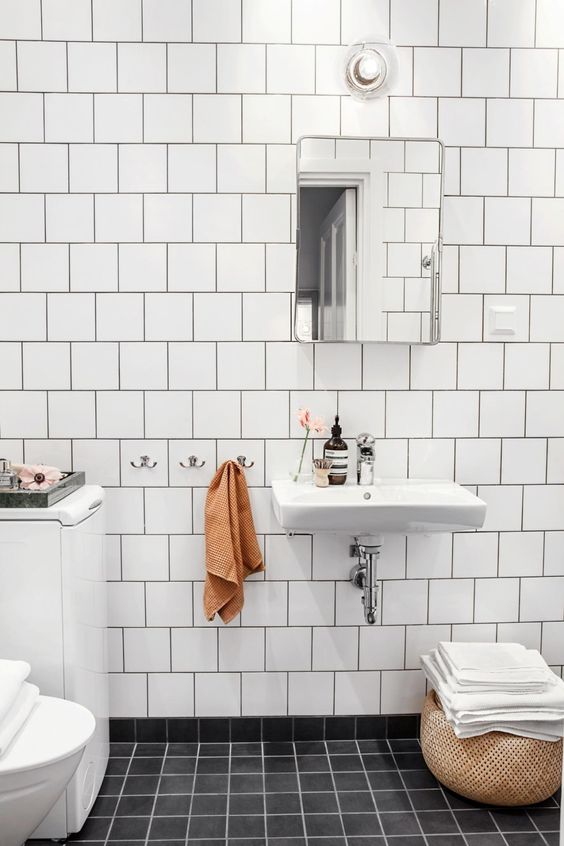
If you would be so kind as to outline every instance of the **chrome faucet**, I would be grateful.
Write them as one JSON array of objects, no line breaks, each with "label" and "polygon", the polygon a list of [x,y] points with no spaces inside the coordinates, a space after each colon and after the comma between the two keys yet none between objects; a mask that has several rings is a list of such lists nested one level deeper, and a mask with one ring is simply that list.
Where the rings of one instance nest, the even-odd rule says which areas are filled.
[{"label": "chrome faucet", "polygon": [[372,485],[374,480],[375,450],[375,437],[368,433],[360,433],[357,438],[357,482],[359,486]]}]

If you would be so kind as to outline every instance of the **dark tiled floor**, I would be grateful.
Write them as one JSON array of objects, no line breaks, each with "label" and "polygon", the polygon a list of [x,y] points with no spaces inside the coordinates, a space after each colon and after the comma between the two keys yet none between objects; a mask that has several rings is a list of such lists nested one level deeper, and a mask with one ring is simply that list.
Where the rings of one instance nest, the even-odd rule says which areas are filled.
[{"label": "dark tiled floor", "polygon": [[426,768],[416,740],[324,741],[276,743],[190,744],[122,743],[112,744],[110,763],[101,793],[84,828],[73,840],[95,846],[287,846],[510,846],[558,846],[559,809],[555,799],[527,809],[484,809],[441,788]]}]

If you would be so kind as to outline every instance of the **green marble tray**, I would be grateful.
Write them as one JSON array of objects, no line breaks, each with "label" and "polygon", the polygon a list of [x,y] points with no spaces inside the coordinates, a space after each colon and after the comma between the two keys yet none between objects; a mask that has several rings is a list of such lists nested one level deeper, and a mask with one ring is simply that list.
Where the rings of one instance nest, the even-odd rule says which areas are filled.
[{"label": "green marble tray", "polygon": [[0,489],[0,508],[45,508],[51,506],[85,485],[85,472],[67,472],[60,481],[43,491],[18,489],[10,490]]}]

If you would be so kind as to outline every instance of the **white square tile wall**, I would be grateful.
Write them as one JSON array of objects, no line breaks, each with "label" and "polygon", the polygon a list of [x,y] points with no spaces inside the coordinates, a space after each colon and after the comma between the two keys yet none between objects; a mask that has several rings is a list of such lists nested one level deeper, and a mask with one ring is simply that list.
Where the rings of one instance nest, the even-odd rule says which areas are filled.
[{"label": "white square tile wall", "polygon": [[[111,550],[112,704],[114,716],[395,713],[417,708],[424,687],[417,656],[443,638],[529,636],[559,671],[564,663],[561,633],[564,599],[564,162],[563,14],[555,0],[440,0],[19,0],[0,0],[0,451],[16,460],[46,460],[86,470],[90,482],[106,485]],[[446,143],[443,341],[439,347],[300,345],[292,341],[291,312],[294,277],[295,141],[303,133],[439,137]],[[270,512],[268,481],[287,474],[301,448],[294,413],[302,404],[329,418],[339,410],[347,439],[366,429],[378,437],[376,459],[381,476],[451,477],[483,496],[490,509],[482,532],[386,539],[380,624],[364,626],[359,593],[348,584],[348,539],[284,537]],[[202,611],[204,568],[203,515],[206,488],[218,463],[243,452],[256,463],[247,476],[267,570],[247,583],[244,613],[228,627],[205,621]],[[399,45],[401,77],[389,99],[362,105],[346,96],[340,73],[343,52],[352,39],[376,30]],[[390,203],[419,207],[424,176],[410,165],[390,186]],[[514,307],[515,335],[493,335],[490,308]],[[394,273],[413,277],[420,255],[389,254]],[[129,462],[145,452],[159,461],[155,470],[134,471]],[[202,469],[183,469],[179,463],[194,453],[207,462]]]}]

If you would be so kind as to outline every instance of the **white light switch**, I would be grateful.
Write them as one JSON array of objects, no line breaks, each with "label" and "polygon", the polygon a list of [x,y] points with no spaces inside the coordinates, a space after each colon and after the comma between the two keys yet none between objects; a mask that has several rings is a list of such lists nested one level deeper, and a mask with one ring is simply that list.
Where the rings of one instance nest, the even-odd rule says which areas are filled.
[{"label": "white light switch", "polygon": [[489,333],[495,335],[516,335],[516,306],[489,306]]}]

